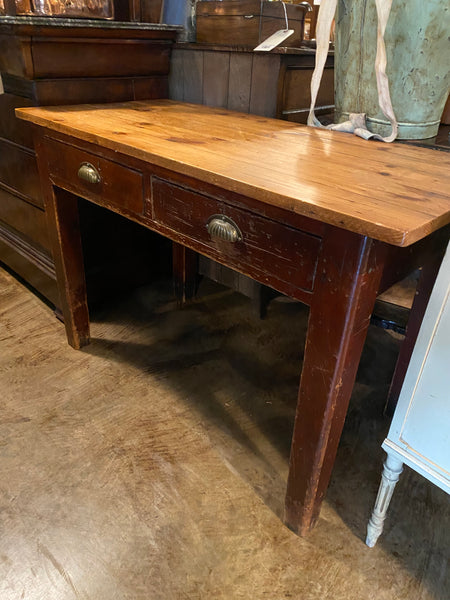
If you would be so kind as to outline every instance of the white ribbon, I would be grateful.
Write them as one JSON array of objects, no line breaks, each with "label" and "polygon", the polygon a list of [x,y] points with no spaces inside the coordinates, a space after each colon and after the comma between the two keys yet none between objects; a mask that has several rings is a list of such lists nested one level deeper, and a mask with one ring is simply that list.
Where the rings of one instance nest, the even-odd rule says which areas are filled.
[{"label": "white ribbon", "polygon": [[[374,139],[390,143],[396,139],[398,131],[398,126],[392,105],[389,89],[389,83],[386,71],[387,62],[384,36],[393,0],[375,0],[378,20],[377,37],[377,48],[375,66],[379,105],[383,113],[392,125],[392,131],[389,136],[383,137],[368,130],[366,124],[366,117],[365,113],[357,114],[350,114],[350,120],[343,123],[327,126],[328,129],[353,133],[365,139]],[[328,55],[331,26],[336,12],[337,0],[322,0],[319,11],[316,29],[316,56],[315,67],[311,81],[311,101],[310,110],[307,122],[309,126],[324,128],[315,115],[314,110],[326,60]]]}]

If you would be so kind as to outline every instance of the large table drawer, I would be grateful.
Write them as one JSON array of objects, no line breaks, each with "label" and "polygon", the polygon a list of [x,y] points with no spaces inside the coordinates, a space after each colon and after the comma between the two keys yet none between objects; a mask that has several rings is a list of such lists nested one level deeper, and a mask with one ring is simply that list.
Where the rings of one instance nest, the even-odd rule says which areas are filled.
[{"label": "large table drawer", "polygon": [[[319,237],[247,211],[217,199],[190,190],[157,178],[152,179],[152,217],[156,222],[168,227],[182,236],[181,242],[187,245],[191,242],[192,247],[218,261],[252,276],[258,273],[262,274],[265,282],[275,287],[277,281],[287,283],[294,288],[312,291],[321,241]],[[236,241],[227,241],[210,234],[210,230],[207,226],[216,215],[219,222],[225,216],[225,222],[231,221],[231,231],[235,225],[238,232]]]},{"label": "large table drawer", "polygon": [[[58,178],[58,184],[65,183],[64,187],[89,199],[108,206],[119,208],[126,212],[142,214],[144,205],[143,196],[143,177],[141,173],[108,160],[60,142],[52,141],[47,141],[46,152],[51,176]],[[84,174],[92,167],[98,172],[99,182],[90,182],[83,178],[83,173],[80,174],[80,169],[84,165]]]}]

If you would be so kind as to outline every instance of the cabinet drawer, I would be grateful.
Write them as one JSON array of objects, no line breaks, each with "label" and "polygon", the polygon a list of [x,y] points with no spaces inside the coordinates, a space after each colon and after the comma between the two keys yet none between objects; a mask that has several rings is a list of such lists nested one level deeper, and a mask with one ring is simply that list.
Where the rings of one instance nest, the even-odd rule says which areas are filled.
[{"label": "cabinet drawer", "polygon": [[0,94],[0,127],[1,137],[17,144],[34,150],[32,134],[32,129],[29,124],[15,117],[15,109],[21,107],[30,107],[34,105],[33,100],[9,93]]},{"label": "cabinet drawer", "polygon": [[13,192],[16,191],[27,199],[36,206],[43,207],[39,176],[34,152],[6,140],[0,139],[0,182],[9,187]]},{"label": "cabinet drawer", "polygon": [[42,38],[33,40],[32,50],[33,54],[33,78],[40,79],[44,78],[109,77],[165,75],[169,72],[170,44],[164,41],[140,40],[127,39],[123,40],[104,39],[102,40],[81,38],[49,39]]},{"label": "cabinet drawer", "polygon": [[[319,237],[310,234],[228,204],[222,201],[153,177],[152,184],[153,219],[158,223],[168,227],[182,236],[181,242],[237,270],[253,276],[273,287],[277,288],[277,282],[287,283],[291,287],[312,292],[321,240]],[[238,230],[238,238],[235,242],[219,239],[211,234],[207,226],[215,215],[219,222],[225,217],[225,222],[231,221],[231,229],[235,225]]]},{"label": "cabinet drawer", "polygon": [[0,188],[0,219],[10,227],[19,232],[34,243],[50,251],[50,243],[44,209],[43,210]]},{"label": "cabinet drawer", "polygon": [[[46,151],[51,176],[58,178],[58,183],[63,184],[66,189],[93,201],[108,206],[119,208],[124,211],[139,214],[143,213],[143,177],[141,173],[100,157],[73,147],[64,143],[47,140]],[[82,165],[92,166],[99,173],[99,182],[90,182],[80,177],[79,170]]]}]

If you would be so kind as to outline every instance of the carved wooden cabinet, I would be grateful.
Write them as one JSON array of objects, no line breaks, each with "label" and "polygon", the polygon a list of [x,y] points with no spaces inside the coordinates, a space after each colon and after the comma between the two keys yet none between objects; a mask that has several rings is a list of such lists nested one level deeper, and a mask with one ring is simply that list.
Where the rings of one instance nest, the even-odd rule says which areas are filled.
[{"label": "carved wooden cabinet", "polygon": [[[47,231],[45,212],[39,181],[31,129],[15,118],[14,111],[16,107],[107,102],[161,98],[167,97],[169,65],[171,49],[179,28],[155,25],[30,17],[0,17],[0,72],[4,90],[0,97],[0,260],[19,275],[53,304],[59,306],[55,271]],[[90,209],[90,214],[86,216],[86,227],[95,227],[95,210]],[[109,229],[121,228],[121,223],[109,223]],[[98,278],[98,269],[95,263],[92,268]],[[102,225],[106,237],[108,228]]]}]

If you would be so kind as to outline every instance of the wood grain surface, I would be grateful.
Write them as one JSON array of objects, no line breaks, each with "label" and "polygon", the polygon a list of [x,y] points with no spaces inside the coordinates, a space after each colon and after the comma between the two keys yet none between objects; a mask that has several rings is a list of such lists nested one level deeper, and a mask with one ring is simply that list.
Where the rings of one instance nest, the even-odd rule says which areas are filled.
[{"label": "wood grain surface", "polygon": [[399,246],[407,246],[450,222],[450,196],[448,182],[450,155],[432,150],[364,141],[349,135],[224,110],[163,100],[114,104],[18,109],[18,117],[50,129],[77,137],[152,163],[249,196],[258,200]]}]

